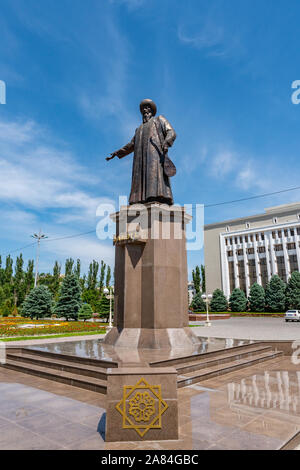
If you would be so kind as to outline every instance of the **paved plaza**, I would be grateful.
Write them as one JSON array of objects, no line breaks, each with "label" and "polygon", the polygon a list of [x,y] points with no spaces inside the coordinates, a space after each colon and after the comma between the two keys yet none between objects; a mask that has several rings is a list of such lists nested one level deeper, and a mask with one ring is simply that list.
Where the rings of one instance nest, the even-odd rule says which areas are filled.
[{"label": "paved plaza", "polygon": [[104,430],[106,399],[104,395],[6,369],[0,369],[0,449],[151,449],[199,450],[204,449],[278,449],[300,430],[300,386],[299,367],[292,364],[289,356],[260,364],[178,390],[179,422],[179,441],[104,443]]},{"label": "paved plaza", "polygon": [[[233,317],[226,320],[217,320],[210,322],[212,323],[210,327],[202,326],[193,328],[197,336],[212,337],[217,338],[261,340],[296,340],[300,339],[300,322],[285,322],[283,318],[279,318],[273,317],[269,318],[261,317]],[[192,322],[189,324],[193,325],[200,324],[200,322]],[[200,325],[204,325],[202,321]]]}]

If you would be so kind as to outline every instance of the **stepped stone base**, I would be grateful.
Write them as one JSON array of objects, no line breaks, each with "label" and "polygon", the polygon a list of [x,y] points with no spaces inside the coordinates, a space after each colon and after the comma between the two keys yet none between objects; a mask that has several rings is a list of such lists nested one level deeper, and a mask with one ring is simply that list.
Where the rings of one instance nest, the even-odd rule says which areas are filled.
[{"label": "stepped stone base", "polygon": [[129,328],[119,329],[115,326],[106,336],[103,342],[106,344],[121,348],[128,348],[132,349],[136,348],[143,349],[176,349],[187,348],[199,343],[199,339],[195,334],[190,327],[176,328],[146,329],[148,328]]}]

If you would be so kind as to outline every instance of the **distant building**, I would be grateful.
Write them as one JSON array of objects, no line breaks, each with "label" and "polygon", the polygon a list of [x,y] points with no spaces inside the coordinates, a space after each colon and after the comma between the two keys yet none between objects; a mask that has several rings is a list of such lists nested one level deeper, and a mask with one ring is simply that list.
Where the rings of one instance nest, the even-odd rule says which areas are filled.
[{"label": "distant building", "polygon": [[265,213],[206,225],[204,229],[204,241],[206,276],[206,289],[210,294],[217,288],[222,289],[228,298],[234,288],[241,288],[248,296],[251,285],[255,282],[265,287],[272,275],[277,274],[286,283],[292,272],[300,269],[300,203],[294,203],[265,209]]},{"label": "distant building", "polygon": [[189,305],[190,305],[196,293],[194,286],[194,282],[192,281],[188,281],[188,301]]}]

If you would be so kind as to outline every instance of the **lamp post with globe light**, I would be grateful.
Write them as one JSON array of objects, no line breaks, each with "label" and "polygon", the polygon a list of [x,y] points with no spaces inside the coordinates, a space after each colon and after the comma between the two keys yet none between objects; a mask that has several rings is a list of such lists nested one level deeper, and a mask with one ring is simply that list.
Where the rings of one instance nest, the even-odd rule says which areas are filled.
[{"label": "lamp post with globe light", "polygon": [[202,294],[202,298],[205,302],[206,303],[207,317],[205,324],[205,326],[211,326],[211,323],[209,317],[209,313],[208,304],[210,300],[212,297],[212,295],[210,294]]},{"label": "lamp post with globe light", "polygon": [[103,291],[104,294],[109,298],[110,302],[109,320],[108,330],[112,328],[112,305],[113,291],[112,287],[105,287]]}]

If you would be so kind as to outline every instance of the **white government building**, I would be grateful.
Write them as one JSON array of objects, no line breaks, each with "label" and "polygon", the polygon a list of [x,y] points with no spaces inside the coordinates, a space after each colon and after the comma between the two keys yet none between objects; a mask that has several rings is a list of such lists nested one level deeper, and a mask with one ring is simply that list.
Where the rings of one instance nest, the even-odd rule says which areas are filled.
[{"label": "white government building", "polygon": [[217,288],[222,289],[227,298],[234,288],[241,288],[248,296],[251,285],[255,282],[265,287],[271,276],[277,273],[286,283],[293,271],[300,271],[300,203],[294,203],[265,209],[266,213],[205,225],[204,230],[204,239],[206,282],[207,292],[211,293]]}]

